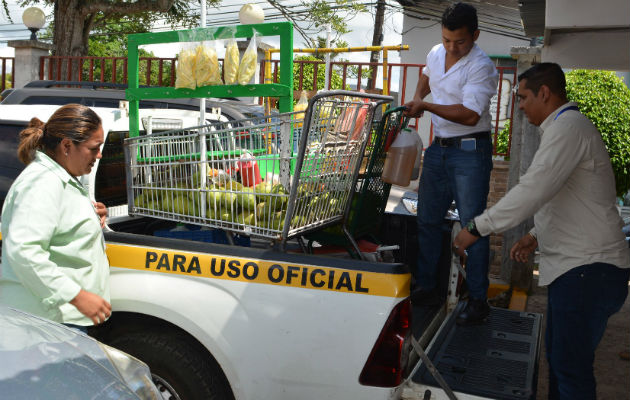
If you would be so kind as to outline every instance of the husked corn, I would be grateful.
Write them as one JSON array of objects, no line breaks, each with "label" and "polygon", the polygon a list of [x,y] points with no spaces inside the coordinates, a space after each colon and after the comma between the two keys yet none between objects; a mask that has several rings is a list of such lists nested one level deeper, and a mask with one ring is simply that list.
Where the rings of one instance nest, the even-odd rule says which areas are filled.
[{"label": "husked corn", "polygon": [[226,47],[226,51],[223,65],[224,77],[225,85],[236,84],[239,67],[239,51],[237,45],[235,41],[231,40]]},{"label": "husked corn", "polygon": [[178,55],[176,74],[175,88],[183,88],[196,89],[196,82],[194,77],[195,61],[196,57],[195,52],[191,49],[182,49]]},{"label": "husked corn", "polygon": [[240,63],[238,71],[238,83],[242,85],[248,84],[252,78],[254,76],[257,64],[257,57],[256,50],[249,48],[245,51]]},{"label": "husked corn", "polygon": [[199,45],[196,50],[195,73],[196,82],[198,87],[212,85],[218,85],[222,84],[220,70],[217,53],[214,48],[202,45]]}]

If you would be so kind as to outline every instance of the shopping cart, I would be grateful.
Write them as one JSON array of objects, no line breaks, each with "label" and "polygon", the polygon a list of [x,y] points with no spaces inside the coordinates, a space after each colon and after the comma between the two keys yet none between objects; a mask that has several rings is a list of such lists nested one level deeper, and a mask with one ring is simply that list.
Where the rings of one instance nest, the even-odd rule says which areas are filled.
[{"label": "shopping cart", "polygon": [[[387,109],[381,120],[376,122],[375,126],[365,150],[364,159],[359,175],[357,189],[352,201],[348,217],[347,227],[350,234],[356,240],[363,237],[369,237],[373,240],[379,229],[382,217],[385,211],[391,187],[391,184],[386,183],[381,180],[387,150],[403,127],[407,127],[408,119],[403,116],[406,107],[401,107]],[[350,245],[341,225],[337,225],[305,235],[308,242],[306,246],[308,251],[312,253],[314,241],[323,245],[344,246],[354,258],[359,256]]]},{"label": "shopping cart", "polygon": [[356,186],[364,150],[369,140],[374,112],[379,105],[392,101],[392,97],[344,91],[333,91],[314,95],[302,119],[296,119],[296,112],[251,119],[217,123],[130,138],[124,141],[130,215],[146,216],[222,229],[228,231],[272,240],[283,244],[289,239],[345,221]]}]

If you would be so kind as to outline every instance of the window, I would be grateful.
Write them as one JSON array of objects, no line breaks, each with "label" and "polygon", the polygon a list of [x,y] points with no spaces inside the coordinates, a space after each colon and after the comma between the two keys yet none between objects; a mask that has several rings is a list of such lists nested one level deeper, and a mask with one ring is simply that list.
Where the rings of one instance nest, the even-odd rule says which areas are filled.
[{"label": "window", "polygon": [[0,125],[0,209],[1,209],[9,189],[14,180],[24,168],[26,166],[17,158],[17,149],[19,141],[19,132],[26,127],[26,122],[22,121],[3,121]]},{"label": "window", "polygon": [[95,199],[103,203],[108,207],[118,206],[127,204],[127,197],[125,165],[123,146],[124,139],[130,136],[128,132],[109,132],[105,143],[102,150],[102,158],[99,163],[95,178]]}]

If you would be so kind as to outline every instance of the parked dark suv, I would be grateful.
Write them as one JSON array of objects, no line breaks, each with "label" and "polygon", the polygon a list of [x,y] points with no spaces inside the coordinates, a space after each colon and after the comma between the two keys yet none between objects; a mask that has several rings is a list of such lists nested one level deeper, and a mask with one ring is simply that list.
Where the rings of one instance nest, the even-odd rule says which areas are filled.
[{"label": "parked dark suv", "polygon": [[[42,80],[30,82],[22,88],[16,89],[7,89],[0,94],[2,98],[1,104],[38,104],[61,105],[72,103],[77,103],[92,107],[118,108],[121,101],[126,100],[124,91],[128,85],[99,82],[79,82]],[[265,111],[262,106],[234,99],[206,99],[206,108],[209,113],[214,108],[220,108],[223,115],[230,120],[238,120],[263,116]],[[200,99],[195,98],[184,98],[180,99],[161,99],[141,100],[139,104],[140,108],[199,110]]]},{"label": "parked dark suv", "polygon": [[0,120],[0,211],[7,193],[13,181],[25,166],[17,159],[17,149],[19,136],[19,132],[24,129],[26,125],[24,121],[4,120]]}]

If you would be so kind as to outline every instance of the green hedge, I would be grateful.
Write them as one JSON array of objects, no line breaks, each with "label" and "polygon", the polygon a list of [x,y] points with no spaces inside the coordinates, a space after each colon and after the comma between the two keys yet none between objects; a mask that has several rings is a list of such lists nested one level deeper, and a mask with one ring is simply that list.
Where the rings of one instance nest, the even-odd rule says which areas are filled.
[{"label": "green hedge", "polygon": [[604,142],[608,150],[615,176],[617,195],[621,196],[630,190],[630,91],[621,78],[611,71],[589,70],[574,70],[566,74],[567,84],[567,95],[570,101],[576,102],[581,112],[591,120],[601,133]]},{"label": "green hedge", "polygon": [[507,154],[506,160],[509,159],[508,148],[508,143],[510,135],[510,129],[511,121],[509,118],[505,123],[502,129],[500,129],[497,136],[496,147],[496,153],[501,154]]}]

